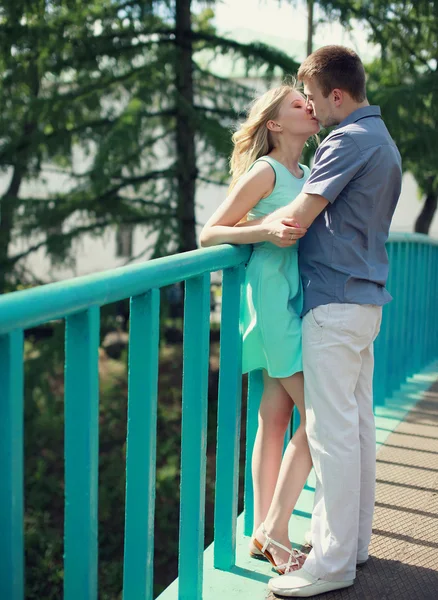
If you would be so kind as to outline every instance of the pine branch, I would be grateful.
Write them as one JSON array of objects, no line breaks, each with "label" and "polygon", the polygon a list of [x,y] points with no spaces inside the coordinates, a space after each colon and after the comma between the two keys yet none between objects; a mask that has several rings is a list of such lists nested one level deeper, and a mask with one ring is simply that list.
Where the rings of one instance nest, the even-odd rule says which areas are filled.
[{"label": "pine branch", "polygon": [[224,187],[228,187],[229,184],[226,181],[214,180],[204,177],[199,176],[198,179],[198,180],[206,183],[220,186]]},{"label": "pine branch", "polygon": [[252,43],[244,44],[231,39],[220,37],[209,33],[199,32],[192,32],[192,39],[206,42],[210,45],[217,47],[221,47],[227,50],[232,50],[237,52],[244,57],[257,58],[261,61],[267,63],[271,66],[277,66],[283,69],[283,71],[297,71],[299,67],[299,63],[289,57],[286,53],[262,43]]},{"label": "pine branch", "polygon": [[[5,262],[9,269],[14,266],[17,262],[49,244],[54,241],[61,238],[64,240],[67,238],[71,240],[80,235],[87,233],[99,231],[115,224],[114,219],[108,219],[105,221],[101,221],[88,225],[77,227],[65,233],[58,234],[60,233],[50,235],[43,240],[31,246],[24,251],[8,258]],[[156,222],[158,218],[173,216],[173,214],[165,213],[161,213],[157,215],[146,215],[141,218],[119,220],[116,224],[131,224],[138,225],[145,223]]]},{"label": "pine branch", "polygon": [[[79,53],[75,55],[75,60],[74,64],[76,68],[80,67],[82,62],[86,64],[97,59],[102,56],[110,57],[115,56],[121,58],[125,55],[129,55],[130,52],[135,52],[135,54],[139,54],[139,49],[146,49],[157,45],[172,44],[175,44],[174,38],[170,37],[167,39],[150,40],[129,45],[113,46],[109,46],[105,48],[99,48],[94,56],[86,52],[82,54]],[[61,72],[63,69],[71,67],[72,63],[72,59],[70,58],[63,61],[56,62],[53,68]],[[157,35],[162,35],[165,33],[157,31]],[[137,35],[149,35],[138,32]],[[113,37],[119,37],[115,32]],[[168,34],[172,35],[173,31],[169,31]],[[153,31],[151,35],[156,35]]]},{"label": "pine branch", "polygon": [[194,109],[195,109],[201,112],[215,114],[225,117],[229,117],[233,119],[237,119],[241,115],[232,109],[225,109],[214,107],[207,107],[198,105],[194,105]]},{"label": "pine branch", "polygon": [[[100,128],[106,126],[113,126],[123,117],[123,113],[114,119],[104,118],[91,121],[87,121],[75,127],[57,130],[47,134],[38,132],[37,136],[37,140],[30,138],[25,138],[15,145],[10,144],[5,146],[0,153],[0,165],[10,166],[14,164],[12,157],[10,162],[4,159],[12,156],[14,152],[21,152],[28,149],[37,141],[50,141],[59,137],[72,136],[90,128]],[[173,117],[175,114],[174,108],[170,110],[163,110],[150,113],[145,113],[143,116],[148,119],[160,117]]]},{"label": "pine branch", "polygon": [[245,96],[252,93],[252,89],[245,85],[241,84],[236,81],[232,81],[228,78],[222,77],[211,72],[207,70],[202,69],[194,60],[193,62],[194,66],[197,72],[205,78],[210,78],[217,82],[221,84],[232,85],[234,89],[239,91]]},{"label": "pine branch", "polygon": [[170,168],[162,170],[151,171],[145,175],[119,178],[119,183],[112,188],[106,191],[103,196],[99,197],[102,199],[112,196],[121,189],[129,185],[134,185],[139,183],[143,183],[147,181],[173,177],[175,176],[175,170]]},{"label": "pine branch", "polygon": [[69,101],[78,99],[91,93],[102,89],[103,88],[107,89],[113,85],[124,81],[145,71],[149,71],[152,66],[153,69],[154,65],[142,65],[118,76],[113,76],[106,79],[102,76],[95,82],[84,88],[66,93],[57,95],[46,99],[48,103],[53,102],[53,99],[69,100]]}]

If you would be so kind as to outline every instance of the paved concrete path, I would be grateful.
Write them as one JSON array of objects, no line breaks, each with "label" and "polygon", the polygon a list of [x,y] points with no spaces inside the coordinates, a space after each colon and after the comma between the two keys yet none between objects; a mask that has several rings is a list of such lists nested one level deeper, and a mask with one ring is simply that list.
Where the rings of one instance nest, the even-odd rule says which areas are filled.
[{"label": "paved concrete path", "polygon": [[[377,462],[377,484],[376,507],[371,548],[371,557],[366,566],[359,569],[354,587],[316,597],[326,600],[438,600],[438,381],[429,390],[423,393],[423,398],[388,437],[378,453]],[[270,600],[282,597],[268,594]]]},{"label": "paved concrete path", "polygon": [[[314,597],[323,600],[438,600],[438,361],[427,369],[411,378],[393,398],[376,408],[377,458],[377,501],[370,561],[359,569],[355,584],[351,588]],[[204,560],[203,600],[274,600],[281,597],[268,592],[267,583],[275,574],[268,563],[251,559],[248,552],[249,538],[243,535],[243,514],[237,520],[236,563],[229,571],[221,571],[213,568],[213,544],[205,551]],[[313,505],[314,475],[312,472],[299,500],[289,525],[289,535],[295,546],[300,547],[309,528]],[[178,600],[178,582],[176,581],[159,596],[159,600]]]}]

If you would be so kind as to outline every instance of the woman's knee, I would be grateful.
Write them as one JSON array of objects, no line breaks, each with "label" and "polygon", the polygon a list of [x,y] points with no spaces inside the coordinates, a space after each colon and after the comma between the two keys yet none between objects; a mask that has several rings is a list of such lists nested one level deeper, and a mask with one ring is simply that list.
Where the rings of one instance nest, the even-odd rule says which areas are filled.
[{"label": "woman's knee", "polygon": [[274,409],[267,407],[261,407],[259,413],[259,425],[266,429],[278,431],[280,433],[285,432],[291,421],[293,407],[287,406],[279,408],[278,406]]}]

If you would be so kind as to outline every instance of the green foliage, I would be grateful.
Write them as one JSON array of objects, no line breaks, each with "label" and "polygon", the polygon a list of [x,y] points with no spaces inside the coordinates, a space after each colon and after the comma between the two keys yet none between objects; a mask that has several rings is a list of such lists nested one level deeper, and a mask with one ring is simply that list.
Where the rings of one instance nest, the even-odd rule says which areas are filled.
[{"label": "green foliage", "polygon": [[[175,38],[175,4],[163,1],[135,2],[95,0],[85,3],[62,0],[43,2],[0,0],[0,96],[2,100],[0,152],[0,170],[14,176],[1,201],[4,218],[0,228],[0,270],[3,278],[23,279],[19,268],[28,254],[42,247],[56,264],[74,258],[74,242],[83,234],[100,236],[111,224],[136,223],[159,233],[154,256],[175,251],[179,245],[176,128],[177,109],[184,100],[178,96],[176,83],[181,57],[181,48]],[[198,180],[223,181],[227,175],[231,125],[252,97],[252,91],[232,80],[222,79],[198,63],[198,57],[207,53],[243,59],[252,74],[266,78],[294,72],[298,64],[284,54],[261,44],[242,44],[218,37],[212,24],[213,11],[208,7],[193,15],[191,38],[193,48],[194,104],[185,108],[196,140]],[[54,172],[65,179],[59,190],[25,197],[21,191],[23,182],[43,179]],[[18,238],[27,241],[23,250],[11,255],[10,242]]]},{"label": "green foliage", "polygon": [[438,192],[438,173],[437,169],[438,143],[435,133],[437,125],[438,82],[437,69],[438,0],[401,0],[389,3],[384,0],[368,0],[364,2],[353,0],[316,1],[322,12],[322,21],[337,19],[346,27],[352,29],[356,20],[366,24],[370,43],[380,46],[380,57],[371,64],[366,66],[368,77],[368,89],[370,102],[381,105],[383,117],[402,154],[404,171],[410,171],[416,180],[428,206],[423,213],[422,233],[427,233],[434,214]]},{"label": "green foliage", "polygon": [[410,2],[403,0],[388,5],[380,0],[371,0],[363,9],[371,28],[371,40],[381,46],[381,57],[368,67],[370,98],[381,106],[385,121],[401,152],[404,170],[413,174],[421,190],[427,196],[422,219],[421,231],[427,234],[434,214],[438,192],[438,172],[437,168],[438,144],[436,135],[438,107],[438,87],[436,41],[438,33],[438,0],[425,0]]},{"label": "green foliage", "polygon": [[[63,339],[64,324],[53,324],[53,336],[28,338],[25,345],[25,533],[26,555],[26,599],[31,600],[57,600],[62,597],[63,575],[64,465]],[[119,360],[112,360],[100,350],[99,370],[100,378],[99,441],[99,599],[104,600],[121,600],[123,572],[124,514],[127,409],[127,357],[125,352]],[[179,482],[180,466],[182,345],[163,345],[160,352],[159,395],[158,399],[155,552],[154,572],[155,594],[161,592],[177,575],[179,512]],[[206,519],[206,543],[211,543],[213,535],[213,506],[214,492],[218,343],[212,341],[209,398]],[[107,310],[102,326],[105,333],[115,326],[113,315]]]}]

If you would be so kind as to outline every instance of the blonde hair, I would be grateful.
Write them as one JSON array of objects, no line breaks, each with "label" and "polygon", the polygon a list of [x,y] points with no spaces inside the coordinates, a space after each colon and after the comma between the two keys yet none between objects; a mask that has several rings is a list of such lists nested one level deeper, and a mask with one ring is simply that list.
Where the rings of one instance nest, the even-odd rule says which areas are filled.
[{"label": "blonde hair", "polygon": [[277,118],[282,102],[291,91],[297,91],[296,83],[294,79],[290,84],[284,84],[266,92],[252,103],[246,120],[232,136],[234,148],[230,161],[230,171],[232,178],[229,190],[234,187],[237,181],[249,168],[255,160],[270,153],[274,147],[272,135],[266,125],[268,121]]}]

